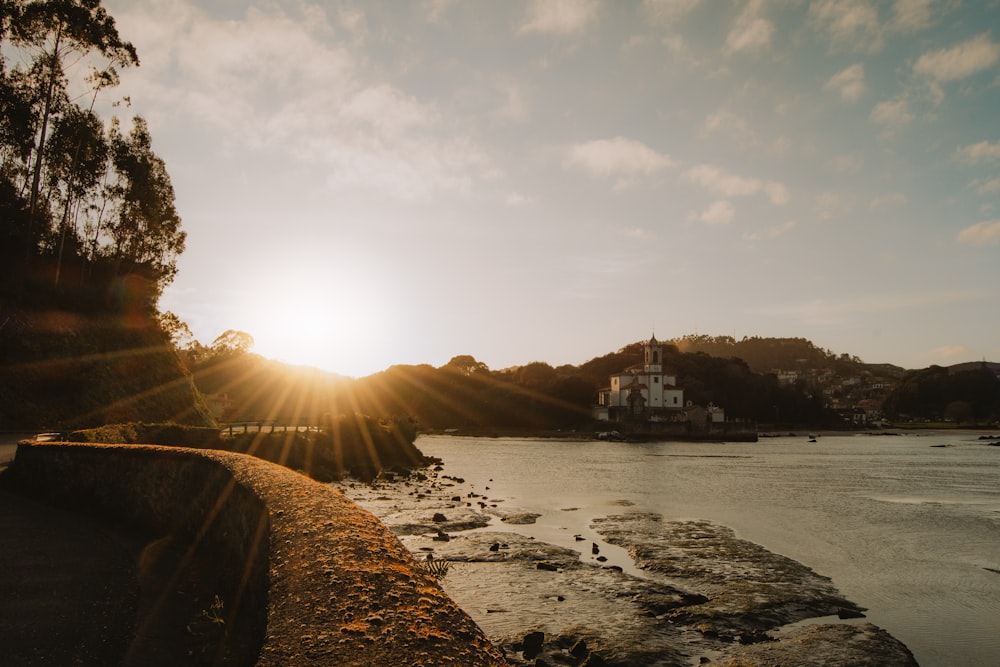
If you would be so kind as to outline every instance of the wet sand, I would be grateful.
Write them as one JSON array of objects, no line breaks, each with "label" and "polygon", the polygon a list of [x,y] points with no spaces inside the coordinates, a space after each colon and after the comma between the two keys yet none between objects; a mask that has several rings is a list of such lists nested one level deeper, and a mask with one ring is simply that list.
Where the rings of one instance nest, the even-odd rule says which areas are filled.
[{"label": "wet sand", "polygon": [[587,659],[618,665],[774,664],[774,660],[804,664],[845,665],[916,665],[908,649],[885,632],[863,620],[863,610],[841,596],[829,579],[796,562],[738,538],[728,528],[703,521],[673,521],[659,515],[633,512],[627,507],[614,515],[588,518],[590,530],[573,538],[574,548],[530,538],[517,530],[541,518],[446,474],[440,467],[395,480],[377,480],[372,484],[346,482],[338,485],[348,496],[383,520],[418,559],[447,560],[447,572],[440,582],[446,591],[504,651],[511,665],[534,665],[538,658],[550,664],[581,664]]}]

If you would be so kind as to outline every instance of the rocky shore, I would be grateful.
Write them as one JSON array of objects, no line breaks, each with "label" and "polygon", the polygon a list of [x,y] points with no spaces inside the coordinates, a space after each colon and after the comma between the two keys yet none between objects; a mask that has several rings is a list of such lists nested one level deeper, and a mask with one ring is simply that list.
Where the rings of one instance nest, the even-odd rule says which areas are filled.
[{"label": "rocky shore", "polygon": [[522,529],[540,517],[444,473],[440,466],[396,478],[336,484],[345,494],[380,518],[415,556],[440,572],[443,589],[471,616],[512,665],[583,665],[662,666],[711,664],[743,667],[786,664],[911,666],[916,664],[907,647],[883,630],[864,621],[864,610],[840,595],[830,580],[801,564],[737,537],[730,529],[706,521],[680,520],[630,510],[624,503],[620,514],[587,518],[598,541],[578,535],[573,549],[524,536]]}]

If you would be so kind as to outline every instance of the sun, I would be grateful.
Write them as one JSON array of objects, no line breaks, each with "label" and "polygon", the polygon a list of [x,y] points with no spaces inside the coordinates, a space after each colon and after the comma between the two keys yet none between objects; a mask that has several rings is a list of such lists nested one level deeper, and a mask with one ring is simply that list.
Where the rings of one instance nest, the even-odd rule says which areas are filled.
[{"label": "sun", "polygon": [[313,366],[345,375],[358,377],[382,370],[393,362],[385,356],[386,333],[392,325],[388,316],[390,310],[378,285],[364,281],[356,283],[333,279],[329,275],[307,276],[293,272],[281,280],[254,290],[244,307],[252,313],[246,320],[246,331],[254,337],[254,352],[266,357],[297,365]]}]

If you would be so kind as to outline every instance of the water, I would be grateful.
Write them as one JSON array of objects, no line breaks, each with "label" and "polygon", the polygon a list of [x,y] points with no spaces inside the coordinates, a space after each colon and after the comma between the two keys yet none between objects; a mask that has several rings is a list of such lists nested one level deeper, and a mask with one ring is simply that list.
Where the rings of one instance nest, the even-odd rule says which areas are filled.
[{"label": "water", "polygon": [[[1000,665],[1000,447],[990,447],[969,433],[890,436],[821,436],[815,444],[802,437],[767,438],[757,443],[616,443],[498,438],[421,437],[416,444],[426,454],[443,458],[446,474],[462,477],[492,498],[504,498],[506,504],[543,514],[534,526],[516,526],[517,532],[579,550],[575,534],[600,541],[589,528],[591,518],[630,511],[655,511],[670,519],[707,519],[733,528],[738,535],[805,564],[832,579],[847,598],[869,609],[867,618],[906,643],[922,666]],[[602,544],[601,553],[626,566],[626,553]]]}]

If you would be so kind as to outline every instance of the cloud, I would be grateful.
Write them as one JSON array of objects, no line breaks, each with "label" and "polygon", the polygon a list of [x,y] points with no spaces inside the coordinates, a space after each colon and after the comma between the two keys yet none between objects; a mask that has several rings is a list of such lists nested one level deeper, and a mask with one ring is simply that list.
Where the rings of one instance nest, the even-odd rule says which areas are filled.
[{"label": "cloud", "polygon": [[901,193],[897,192],[879,196],[873,198],[870,204],[871,208],[876,210],[895,209],[902,207],[907,203],[907,197]]},{"label": "cloud", "polygon": [[755,145],[758,141],[756,134],[744,119],[726,109],[721,109],[705,117],[703,125],[706,131],[711,134],[721,134],[743,146]]},{"label": "cloud", "polygon": [[854,202],[853,198],[835,193],[828,192],[818,194],[815,198],[815,206],[817,211],[817,215],[822,219],[827,220],[847,214],[854,206]]},{"label": "cloud", "polygon": [[422,5],[427,16],[428,21],[432,23],[438,23],[442,22],[444,16],[453,4],[455,4],[456,0],[425,0]]},{"label": "cloud", "polygon": [[520,28],[520,32],[534,32],[566,35],[581,32],[596,18],[599,6],[596,0],[535,0],[529,9],[527,18]]},{"label": "cloud", "polygon": [[701,221],[711,225],[725,225],[731,223],[735,215],[735,211],[731,203],[725,200],[720,200],[714,202],[704,211],[698,216]]},{"label": "cloud", "polygon": [[877,8],[865,0],[815,0],[809,6],[809,19],[814,29],[823,34],[830,40],[831,47],[838,50],[876,52],[880,50],[883,44],[882,27],[879,21]]},{"label": "cloud", "polygon": [[725,51],[730,54],[746,51],[752,51],[763,50],[770,46],[772,37],[774,33],[774,26],[771,22],[760,16],[763,4],[760,0],[751,0],[740,14],[726,38]]},{"label": "cloud", "polygon": [[881,102],[874,107],[869,116],[870,120],[882,126],[883,128],[882,136],[890,136],[908,125],[915,118],[910,110],[908,101],[904,96],[894,99]]},{"label": "cloud", "polygon": [[1000,244],[1000,220],[981,222],[966,228],[959,232],[957,239],[958,243],[977,246],[992,246]]},{"label": "cloud", "polygon": [[939,82],[945,82],[963,79],[994,66],[1000,59],[1000,45],[992,42],[987,32],[953,47],[934,51],[921,55],[914,66],[914,71]]},{"label": "cloud", "polygon": [[773,204],[780,205],[787,203],[789,199],[789,194],[786,186],[780,182],[763,180],[751,177],[745,177],[732,174],[719,167],[702,164],[694,167],[685,172],[684,176],[688,180],[713,192],[729,197],[763,194],[767,196]]},{"label": "cloud", "polygon": [[529,204],[533,202],[533,199],[517,192],[511,192],[505,197],[504,202],[507,206],[514,207],[521,207]]},{"label": "cloud", "polygon": [[975,144],[965,146],[958,149],[955,154],[956,158],[972,164],[977,164],[982,161],[987,161],[1000,159],[1000,142],[992,143],[988,141],[982,141]]},{"label": "cloud", "polygon": [[839,174],[856,173],[860,171],[863,165],[863,159],[857,155],[849,154],[835,156],[831,161],[832,166],[834,171]]},{"label": "cloud", "polygon": [[971,291],[952,290],[950,291],[922,291],[910,294],[872,294],[856,298],[837,301],[820,298],[801,303],[762,309],[762,313],[775,316],[783,316],[793,318],[809,324],[830,326],[846,324],[858,317],[914,310],[918,311],[945,305],[982,299],[984,294]]},{"label": "cloud", "polygon": [[934,14],[933,4],[935,0],[895,0],[893,7],[893,28],[902,32],[915,32],[930,27]]},{"label": "cloud", "polygon": [[977,181],[972,184],[978,194],[985,195],[996,193],[1000,193],[1000,176],[986,181]]},{"label": "cloud", "polygon": [[701,0],[643,0],[643,9],[645,13],[658,23],[663,24],[672,24],[678,21],[694,10],[699,4]]},{"label": "cloud", "polygon": [[452,131],[449,117],[439,108],[395,86],[370,67],[356,40],[366,21],[362,12],[327,14],[314,6],[297,5],[287,11],[271,3],[266,10],[248,8],[242,16],[218,19],[186,2],[155,2],[134,4],[119,14],[123,33],[130,35],[146,62],[122,87],[137,86],[132,98],[145,100],[157,122],[216,133],[230,152],[266,151],[289,158],[318,175],[333,189],[365,187],[407,200],[424,199],[439,191],[466,191],[474,180],[497,173],[483,149],[468,137]]},{"label": "cloud", "polygon": [[674,166],[674,161],[668,156],[652,149],[640,142],[619,136],[612,139],[593,140],[572,146],[568,152],[567,163],[582,168],[596,176],[620,178],[615,187],[627,187],[635,178],[651,175],[661,170]]},{"label": "cloud", "polygon": [[824,85],[824,90],[831,90],[837,92],[843,100],[850,102],[857,102],[866,89],[864,67],[862,63],[857,63],[842,70],[829,79]]}]

